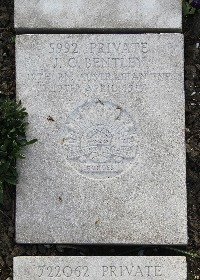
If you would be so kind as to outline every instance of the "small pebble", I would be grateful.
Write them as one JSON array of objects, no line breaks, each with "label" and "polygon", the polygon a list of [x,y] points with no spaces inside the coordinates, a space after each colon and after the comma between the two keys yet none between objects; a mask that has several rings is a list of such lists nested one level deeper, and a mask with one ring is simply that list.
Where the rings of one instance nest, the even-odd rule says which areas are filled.
[{"label": "small pebble", "polygon": [[49,249],[53,246],[51,245],[48,244],[44,245],[47,249]]}]

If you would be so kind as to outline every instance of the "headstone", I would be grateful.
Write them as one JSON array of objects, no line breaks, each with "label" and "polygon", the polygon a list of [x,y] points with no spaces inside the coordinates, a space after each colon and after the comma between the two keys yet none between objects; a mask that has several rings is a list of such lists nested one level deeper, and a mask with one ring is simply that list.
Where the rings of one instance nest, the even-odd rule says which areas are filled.
[{"label": "headstone", "polygon": [[15,0],[15,28],[19,30],[34,29],[84,29],[127,29],[142,30],[142,32],[157,29],[162,30],[181,30],[182,18],[182,4],[180,0],[133,0],[135,1],[129,0],[118,1],[112,0],[92,0],[55,0]]},{"label": "headstone", "polygon": [[76,280],[74,279],[101,280],[108,280],[112,279],[119,280],[132,280],[136,279],[147,280],[151,279],[160,280],[158,279],[167,280],[185,280],[187,275],[187,270],[185,257],[123,257],[119,256],[99,257],[94,256],[92,257],[55,257],[49,256],[51,257],[18,257],[14,258],[14,280],[34,280],[63,279]]},{"label": "headstone", "polygon": [[16,48],[17,98],[21,100],[28,112],[29,129],[27,135],[28,139],[37,138],[38,142],[25,150],[26,159],[18,163],[19,179],[17,190],[16,223],[16,240],[20,243],[99,243],[142,244],[187,244],[187,238],[184,126],[183,51],[183,36],[179,34],[94,34],[48,35],[17,35]]}]

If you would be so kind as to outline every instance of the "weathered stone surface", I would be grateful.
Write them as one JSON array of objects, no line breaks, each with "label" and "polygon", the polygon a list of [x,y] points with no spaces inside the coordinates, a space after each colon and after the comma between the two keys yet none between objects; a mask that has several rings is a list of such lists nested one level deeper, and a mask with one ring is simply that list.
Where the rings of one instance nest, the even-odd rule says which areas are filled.
[{"label": "weathered stone surface", "polygon": [[108,280],[112,279],[129,280],[139,279],[146,280],[151,279],[174,280],[185,280],[187,276],[187,269],[185,257],[137,257],[105,256],[95,257],[97,256],[87,257],[68,257],[18,257],[14,258],[14,280],[37,280],[41,279],[45,280],[50,279],[83,279],[94,280],[92,279],[101,280],[103,279]]},{"label": "weathered stone surface", "polygon": [[129,29],[143,29],[147,30],[156,29],[172,29],[181,30],[182,22],[182,6],[180,0],[147,0],[125,0],[121,1],[109,0],[94,1],[88,0],[47,0],[15,0],[15,28],[20,29],[70,29],[68,28],[77,29]]},{"label": "weathered stone surface", "polygon": [[25,35],[17,36],[16,49],[17,97],[21,99],[29,114],[29,123],[28,138],[37,138],[38,142],[25,150],[26,159],[18,163],[19,183],[17,187],[16,230],[16,241],[24,243],[116,243],[151,244],[187,244],[185,164],[183,64],[183,38],[181,34],[112,35],[72,34],[74,35]]}]

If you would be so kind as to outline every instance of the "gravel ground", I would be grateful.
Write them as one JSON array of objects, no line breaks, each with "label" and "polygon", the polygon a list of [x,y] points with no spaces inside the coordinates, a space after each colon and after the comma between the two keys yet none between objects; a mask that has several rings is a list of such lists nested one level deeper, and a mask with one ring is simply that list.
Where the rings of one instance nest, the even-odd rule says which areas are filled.
[{"label": "gravel ground", "polygon": [[[188,199],[188,219],[189,245],[186,247],[140,246],[83,246],[61,245],[17,245],[14,238],[15,234],[14,223],[15,188],[11,187],[6,191],[4,205],[0,205],[0,280],[12,280],[12,265],[14,256],[27,255],[53,255],[134,255],[186,255],[188,263],[188,279],[200,279],[200,226],[199,222],[200,214],[200,13],[189,16],[184,19],[183,30],[185,37],[185,79],[186,101],[186,137],[187,159],[187,177]],[[14,47],[15,35],[13,27],[13,0],[0,0],[0,96],[9,95],[14,98],[15,94],[15,54]]]}]

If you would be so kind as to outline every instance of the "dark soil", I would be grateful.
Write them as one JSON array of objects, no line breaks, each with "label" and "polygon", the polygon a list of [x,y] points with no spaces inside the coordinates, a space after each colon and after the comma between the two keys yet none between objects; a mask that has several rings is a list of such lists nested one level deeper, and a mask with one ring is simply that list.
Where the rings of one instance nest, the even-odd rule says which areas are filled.
[{"label": "dark soil", "polygon": [[[4,205],[0,205],[0,280],[12,280],[12,271],[13,257],[23,255],[114,255],[183,255],[187,256],[188,268],[188,279],[200,279],[200,226],[199,222],[200,214],[200,13],[199,13],[184,18],[183,31],[185,38],[185,79],[186,101],[186,137],[187,159],[187,178],[188,200],[188,220],[189,244],[187,247],[161,246],[88,246],[53,245],[16,245],[14,238],[14,216],[15,194],[14,188],[7,189],[5,193]],[[13,0],[0,0],[0,96],[9,95],[15,98],[15,53],[14,48],[15,34],[13,26]]]}]

